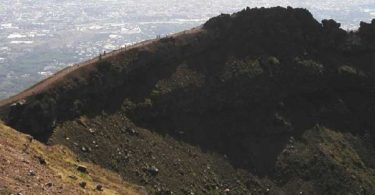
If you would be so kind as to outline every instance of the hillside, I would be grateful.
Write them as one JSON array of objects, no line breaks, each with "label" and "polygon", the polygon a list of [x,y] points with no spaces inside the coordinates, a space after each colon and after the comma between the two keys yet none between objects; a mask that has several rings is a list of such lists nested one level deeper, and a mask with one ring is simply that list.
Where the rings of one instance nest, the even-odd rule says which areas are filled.
[{"label": "hillside", "polygon": [[126,180],[145,187],[151,194],[367,194],[375,191],[375,157],[374,152],[375,118],[375,19],[370,24],[362,22],[358,31],[349,32],[342,30],[339,23],[331,20],[316,21],[308,10],[276,7],[247,9],[231,15],[223,14],[209,20],[201,27],[120,52],[70,72],[54,82],[40,88],[30,95],[3,101],[0,111],[3,120],[12,127],[51,145],[59,144],[64,145],[76,153],[80,158],[116,172]]},{"label": "hillside", "polygon": [[99,167],[99,166],[77,160],[77,157],[70,150],[65,147],[60,145],[52,146],[47,146],[33,139],[31,136],[20,133],[0,123],[0,167],[1,171],[0,178],[0,194],[77,194],[127,194],[132,195],[141,194],[145,194],[144,190],[140,187],[125,182],[116,174]]}]

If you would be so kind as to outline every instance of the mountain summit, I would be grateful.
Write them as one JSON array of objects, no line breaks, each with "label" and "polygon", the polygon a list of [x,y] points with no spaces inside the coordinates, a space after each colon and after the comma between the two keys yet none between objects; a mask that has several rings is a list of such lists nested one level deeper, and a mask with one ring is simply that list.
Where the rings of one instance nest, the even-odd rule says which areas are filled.
[{"label": "mountain summit", "polygon": [[145,187],[150,193],[165,194],[359,194],[375,192],[375,159],[374,150],[375,138],[375,73],[375,19],[370,23],[361,22],[359,30],[349,32],[342,30],[339,23],[331,20],[316,21],[308,10],[276,7],[272,8],[247,8],[235,14],[223,14],[209,20],[201,27],[156,40],[146,42],[130,49],[120,50],[84,64],[74,70],[58,73],[49,80],[36,85],[27,91],[0,103],[2,119],[10,126],[49,144],[61,144],[67,146],[81,158],[119,173],[124,179]]}]

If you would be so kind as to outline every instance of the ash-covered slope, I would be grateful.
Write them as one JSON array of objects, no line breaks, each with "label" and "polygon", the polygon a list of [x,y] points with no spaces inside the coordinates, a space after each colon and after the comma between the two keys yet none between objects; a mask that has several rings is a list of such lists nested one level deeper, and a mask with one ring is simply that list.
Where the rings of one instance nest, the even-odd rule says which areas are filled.
[{"label": "ash-covered slope", "polygon": [[116,171],[129,180],[145,186],[151,192],[185,194],[193,192],[197,194],[229,193],[236,194],[259,193],[289,194],[294,193],[318,194],[367,193],[374,192],[375,180],[374,170],[375,102],[374,79],[375,53],[375,20],[370,24],[362,23],[356,32],[346,32],[333,20],[316,21],[306,9],[278,8],[247,9],[232,15],[221,15],[211,19],[200,29],[165,38],[151,44],[115,55],[83,70],[74,72],[60,82],[38,94],[27,98],[25,103],[2,107],[3,118],[10,125],[21,131],[25,131],[52,144],[58,143],[65,144],[84,158]]},{"label": "ash-covered slope", "polygon": [[15,194],[25,194],[29,195],[36,194],[69,194],[73,195],[86,194],[105,194],[112,195],[116,194],[121,195],[125,194],[132,195],[137,195],[146,194],[143,188],[135,185],[124,182],[119,175],[95,165],[77,160],[77,156],[64,146],[59,145],[51,146],[47,146],[35,140],[33,140],[31,136],[20,133],[0,123],[0,194],[4,195]]}]

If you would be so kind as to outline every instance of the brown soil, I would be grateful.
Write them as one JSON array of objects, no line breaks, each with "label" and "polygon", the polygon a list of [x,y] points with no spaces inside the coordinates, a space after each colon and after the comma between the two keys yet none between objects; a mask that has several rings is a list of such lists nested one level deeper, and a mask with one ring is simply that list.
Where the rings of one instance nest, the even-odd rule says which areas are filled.
[{"label": "brown soil", "polygon": [[[56,145],[54,146],[46,146],[33,139],[31,136],[22,134],[0,123],[0,194],[14,194],[18,193],[27,194],[112,194],[145,194],[140,187],[126,183],[116,174],[103,169],[98,166],[77,160],[77,158],[70,150],[65,147]],[[77,165],[87,167],[89,173],[82,173],[77,170]],[[103,185],[103,191],[96,190],[97,185]],[[84,189],[78,184],[84,182],[88,183]]]}]

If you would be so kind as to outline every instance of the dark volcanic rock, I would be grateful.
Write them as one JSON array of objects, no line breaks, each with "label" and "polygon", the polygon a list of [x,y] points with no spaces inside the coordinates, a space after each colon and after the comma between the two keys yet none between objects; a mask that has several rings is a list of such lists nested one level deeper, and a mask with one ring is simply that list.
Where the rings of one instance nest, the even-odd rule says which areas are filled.
[{"label": "dark volcanic rock", "polygon": [[96,186],[96,190],[101,191],[103,191],[103,186],[99,184],[99,185]]},{"label": "dark volcanic rock", "polygon": [[83,173],[88,173],[87,167],[86,167],[82,165],[78,165],[77,170]]},{"label": "dark volcanic rock", "polygon": [[159,173],[159,169],[154,166],[151,166],[146,169],[148,173],[149,172],[151,175],[155,176]]},{"label": "dark volcanic rock", "polygon": [[375,48],[374,44],[375,42],[375,35],[374,37],[375,29],[375,19],[374,19],[369,23],[361,22],[360,25],[359,32],[358,32],[360,36],[364,41],[365,44],[372,50],[374,50]]},{"label": "dark volcanic rock", "polygon": [[86,182],[81,182],[79,183],[80,187],[85,188],[87,184]]}]

